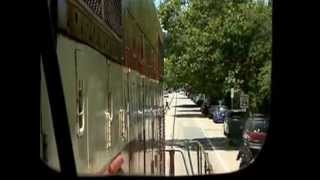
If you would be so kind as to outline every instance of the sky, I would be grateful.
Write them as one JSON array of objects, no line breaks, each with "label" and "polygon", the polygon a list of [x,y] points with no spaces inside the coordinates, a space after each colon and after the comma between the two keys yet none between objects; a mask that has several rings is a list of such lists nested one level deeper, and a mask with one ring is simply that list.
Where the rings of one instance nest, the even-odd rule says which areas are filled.
[{"label": "sky", "polygon": [[160,0],[154,0],[155,5],[158,9],[160,2]]}]

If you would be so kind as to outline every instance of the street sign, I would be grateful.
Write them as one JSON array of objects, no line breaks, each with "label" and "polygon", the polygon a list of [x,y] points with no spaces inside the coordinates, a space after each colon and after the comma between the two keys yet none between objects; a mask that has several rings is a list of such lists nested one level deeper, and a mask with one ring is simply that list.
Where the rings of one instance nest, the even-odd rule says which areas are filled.
[{"label": "street sign", "polygon": [[240,98],[240,108],[245,109],[247,109],[249,104],[249,96],[247,95],[241,95]]},{"label": "street sign", "polygon": [[234,88],[231,88],[231,98],[234,98]]}]

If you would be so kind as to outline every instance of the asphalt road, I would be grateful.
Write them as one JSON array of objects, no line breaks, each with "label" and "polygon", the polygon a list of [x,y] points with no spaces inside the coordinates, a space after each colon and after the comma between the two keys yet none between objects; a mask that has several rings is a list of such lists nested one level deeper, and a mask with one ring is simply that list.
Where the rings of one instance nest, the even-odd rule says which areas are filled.
[{"label": "asphalt road", "polygon": [[[219,124],[214,123],[213,120],[206,117],[201,114],[200,110],[191,99],[187,98],[184,93],[170,93],[168,98],[165,98],[165,102],[168,101],[170,105],[170,109],[166,112],[165,119],[165,133],[167,144],[167,149],[173,148],[182,151],[185,157],[186,163],[185,165],[181,153],[175,153],[175,176],[188,175],[185,167],[186,165],[190,176],[192,172],[186,148],[182,147],[185,140],[196,140],[201,143],[208,154],[210,164],[212,164],[213,174],[217,174],[233,172],[239,170],[239,163],[236,159],[238,152],[238,147],[229,146],[227,139],[223,133],[223,123]],[[198,174],[196,150],[191,150],[190,154],[194,175]],[[166,155],[166,175],[169,175],[169,152]],[[174,139],[174,146],[172,146],[172,139]],[[177,144],[181,144],[180,148]]]}]

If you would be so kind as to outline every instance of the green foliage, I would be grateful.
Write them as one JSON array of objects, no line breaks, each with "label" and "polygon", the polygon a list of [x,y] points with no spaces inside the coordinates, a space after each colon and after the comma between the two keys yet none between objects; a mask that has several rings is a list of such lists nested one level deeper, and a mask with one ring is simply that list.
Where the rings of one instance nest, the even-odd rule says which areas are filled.
[{"label": "green foliage", "polygon": [[249,95],[252,109],[256,108],[270,98],[271,55],[272,40],[271,12],[271,7],[255,3],[248,0],[239,0],[235,1],[221,0],[189,0],[187,6],[182,4],[180,0],[166,0],[160,7],[159,11],[162,27],[167,31],[165,41],[166,45],[165,52],[165,56],[167,59],[165,63],[165,84],[169,87],[177,87],[186,86],[191,87],[193,91],[206,94],[215,98],[220,98],[230,93],[230,88],[233,87],[242,90]]}]

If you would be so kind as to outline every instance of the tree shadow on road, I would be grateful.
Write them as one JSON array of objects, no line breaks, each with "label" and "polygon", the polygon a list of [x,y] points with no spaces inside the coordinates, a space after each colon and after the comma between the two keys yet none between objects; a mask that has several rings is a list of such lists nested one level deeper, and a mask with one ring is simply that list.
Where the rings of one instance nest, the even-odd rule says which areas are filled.
[{"label": "tree shadow on road", "polygon": [[192,104],[182,104],[184,105],[173,106],[175,107],[188,108],[195,108],[199,106]]},{"label": "tree shadow on road", "polygon": [[[216,137],[214,138],[204,138],[186,139],[175,139],[173,142],[174,146],[177,146],[181,148],[186,149],[185,144],[188,140],[197,141],[199,141],[205,150],[220,150],[231,151],[238,150],[240,146],[241,143],[231,144],[230,144],[228,139],[225,137]],[[193,144],[190,144],[190,149],[191,151],[195,151],[197,150],[197,146],[195,143],[191,143]],[[172,143],[172,140],[166,140],[166,144],[169,145],[173,144]]]},{"label": "tree shadow on road", "polygon": [[184,97],[177,97],[177,99],[188,99],[190,98]]},{"label": "tree shadow on road", "polygon": [[202,114],[176,114],[175,117],[180,118],[204,118],[207,117]]},{"label": "tree shadow on road", "polygon": [[196,110],[192,109],[193,110],[178,110],[178,112],[200,112],[200,110]]},{"label": "tree shadow on road", "polygon": [[238,150],[240,146],[240,143],[230,143],[230,141],[225,137],[217,137],[213,138],[202,138],[192,139],[198,141],[201,143],[205,150],[215,150],[213,149],[220,150]]}]

